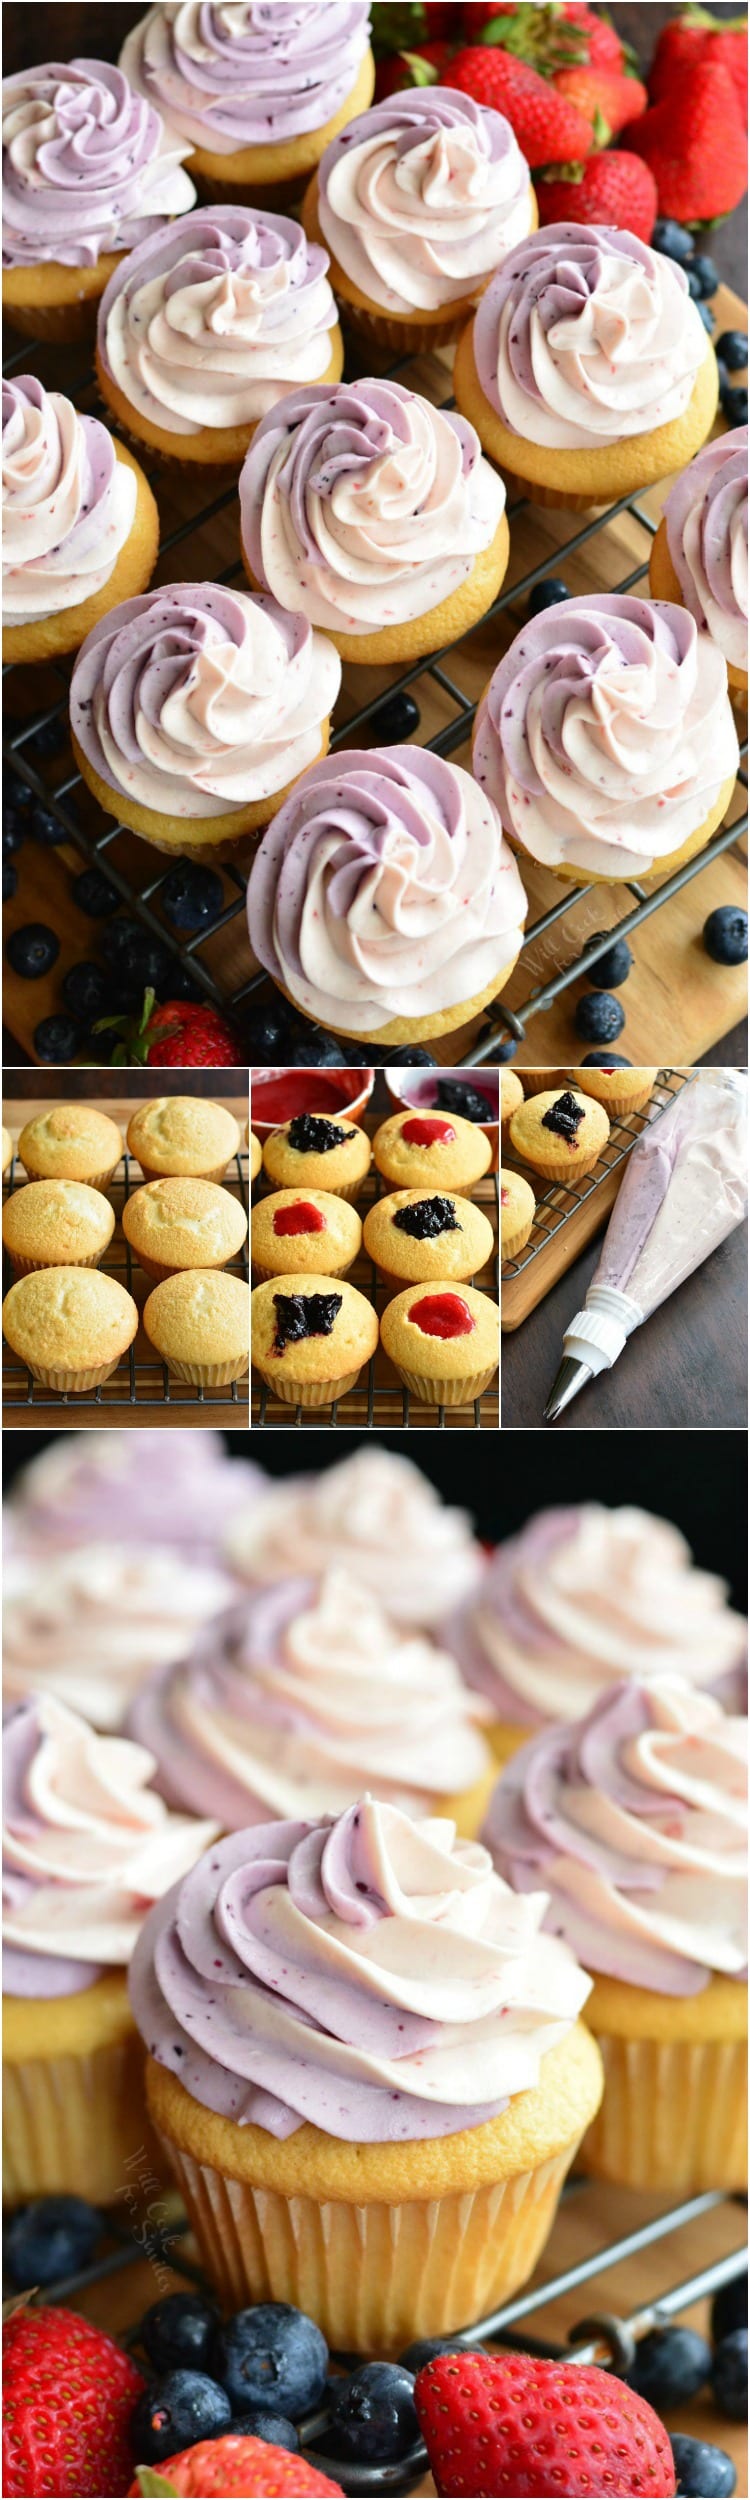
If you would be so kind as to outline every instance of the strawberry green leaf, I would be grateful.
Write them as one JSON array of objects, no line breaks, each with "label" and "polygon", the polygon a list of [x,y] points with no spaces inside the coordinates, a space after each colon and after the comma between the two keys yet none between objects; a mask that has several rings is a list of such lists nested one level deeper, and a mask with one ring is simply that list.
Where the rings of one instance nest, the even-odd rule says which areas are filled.
[{"label": "strawberry green leaf", "polygon": [[592,125],[595,145],[596,150],[604,150],[609,144],[613,135],[611,128],[599,106],[596,107]]},{"label": "strawberry green leaf", "polygon": [[164,2477],[148,2466],[138,2466],[137,2471],[137,2480],[139,2489],[145,2500],[176,2500],[175,2487]]},{"label": "strawberry green leaf", "polygon": [[404,51],[400,56],[408,68],[412,84],[419,89],[438,82],[438,70],[434,63],[427,61],[421,54]]},{"label": "strawberry green leaf", "polygon": [[583,163],[577,162],[570,162],[561,164],[551,164],[545,167],[540,175],[535,172],[535,181],[539,179],[543,181],[563,182],[571,184],[578,184],[582,182],[585,170]]}]

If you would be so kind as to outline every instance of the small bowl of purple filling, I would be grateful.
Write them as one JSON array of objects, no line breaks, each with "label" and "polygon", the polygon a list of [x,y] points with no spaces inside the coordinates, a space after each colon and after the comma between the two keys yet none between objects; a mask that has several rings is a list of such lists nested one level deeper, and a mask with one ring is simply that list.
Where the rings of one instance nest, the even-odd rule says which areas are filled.
[{"label": "small bowl of purple filling", "polygon": [[482,1127],[492,1150],[491,1171],[498,1169],[500,1136],[500,1076],[497,1068],[461,1069],[435,1067],[431,1069],[386,1067],[383,1072],[389,1093],[400,1104],[414,1108],[445,1110],[466,1118]]}]

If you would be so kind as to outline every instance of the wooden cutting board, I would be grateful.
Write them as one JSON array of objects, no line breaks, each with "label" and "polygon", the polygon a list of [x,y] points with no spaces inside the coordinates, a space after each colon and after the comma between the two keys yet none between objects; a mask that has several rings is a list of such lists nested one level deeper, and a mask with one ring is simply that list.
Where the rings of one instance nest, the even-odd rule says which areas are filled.
[{"label": "wooden cutting board", "polygon": [[[612,1120],[605,1157],[574,1194],[562,1188],[550,1188],[510,1149],[503,1148],[503,1165],[520,1172],[534,1189],[540,1213],[520,1262],[509,1260],[501,1271],[501,1324],[503,1332],[514,1330],[524,1321],[607,1221],[627,1169],[630,1151],[650,1119],[680,1090],[682,1071],[661,1071],[651,1101],[643,1114],[630,1115],[627,1122]],[[548,1229],[557,1213],[566,1217],[556,1230]],[[617,1150],[620,1159],[607,1161]]]}]

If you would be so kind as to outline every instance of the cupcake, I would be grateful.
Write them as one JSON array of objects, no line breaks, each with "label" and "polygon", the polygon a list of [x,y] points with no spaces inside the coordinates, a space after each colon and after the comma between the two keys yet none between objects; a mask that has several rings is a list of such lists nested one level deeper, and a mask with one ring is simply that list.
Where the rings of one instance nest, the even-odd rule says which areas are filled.
[{"label": "cupcake", "polygon": [[380,1329],[382,1346],[408,1392],[418,1401],[431,1406],[462,1407],[481,1397],[497,1376],[499,1361],[499,1312],[496,1304],[485,1294],[465,1284],[458,1289],[436,1280],[427,1290],[424,1284],[411,1285],[389,1303],[382,1316]]},{"label": "cupcake", "polygon": [[37,1115],[23,1127],[18,1140],[17,1154],[30,1179],[60,1179],[84,1182],[94,1189],[105,1189],[113,1178],[123,1154],[123,1143],[120,1130],[113,1120],[83,1102],[72,1104],[55,1104],[48,1112]]},{"label": "cupcake", "polygon": [[500,591],[509,553],[504,485],[485,460],[473,427],[387,377],[293,391],[259,423],[240,476],[242,552],[250,584],[328,632],[342,656],[356,663],[408,661],[462,637],[484,615]]},{"label": "cupcake", "polygon": [[530,1238],[536,1212],[536,1202],[533,1190],[525,1176],[514,1170],[501,1168],[500,1175],[501,1254],[503,1261],[517,1258]]},{"label": "cupcake", "polygon": [[329,1406],[355,1388],[361,1371],[375,1352],[379,1335],[377,1315],[364,1295],[343,1280],[334,1278],[321,1271],[285,1272],[256,1287],[251,1296],[251,1361],[268,1388],[285,1402],[304,1407]]},{"label": "cupcake", "polygon": [[116,1370],[138,1332],[138,1311],[132,1297],[113,1276],[86,1267],[61,1265],[33,1271],[18,1278],[4,1298],[1,1321],[7,1344],[39,1384],[60,1393],[88,1392],[106,1382]]},{"label": "cupcake", "polygon": [[3,380],[2,492],[3,496],[3,657],[9,661],[53,660],[63,653],[77,650],[92,626],[122,599],[146,589],[158,556],[159,520],[152,492],[136,461],[96,418],[78,414],[71,401],[29,375]]},{"label": "cupcake", "polygon": [[411,745],[367,751],[345,750],[313,770],[270,826],[253,864],[246,897],[250,938],[255,956],[299,1009],[332,1030],[376,1044],[408,1044],[456,1030],[503,990],[520,951],[527,901],[496,810],[466,772],[425,749]]},{"label": "cupcake", "polygon": [[366,0],[305,0],[279,10],[259,0],[244,0],[239,10],[231,0],[211,0],[210,9],[187,13],[178,0],[159,1],[130,32],[121,51],[121,64],[135,88],[162,112],[171,130],[192,147],[191,172],[210,201],[248,196],[252,202],[295,196],[336,131],[371,102],[375,77]]},{"label": "cupcake", "polygon": [[16,1277],[39,1268],[72,1265],[88,1267],[98,1266],[115,1230],[115,1214],[108,1200],[99,1192],[84,1184],[61,1180],[31,1182],[10,1194],[3,1209],[2,1238]]},{"label": "cupcake", "polygon": [[147,1180],[164,1177],[199,1178],[217,1183],[223,1182],[228,1167],[238,1154],[241,1136],[236,1118],[225,1106],[202,1098],[183,1095],[146,1098],[131,1116],[126,1133],[129,1153],[137,1160]]},{"label": "cupcake", "polygon": [[189,151],[135,91],[122,71],[101,60],[76,59],[27,69],[3,81],[3,307],[11,326],[37,338],[65,342],[88,336],[95,317],[96,304],[120,258],[194,204],[195,191],[181,161]]},{"label": "cupcake", "polygon": [[411,1111],[408,1107],[385,1120],[374,1134],[373,1149],[377,1169],[393,1187],[431,1187],[469,1193],[490,1168],[491,1150],[484,1130],[456,1113]]},{"label": "cupcake", "polygon": [[528,168],[509,123],[502,115],[449,88],[431,86],[388,96],[354,120],[329,144],[306,193],[302,218],[311,241],[326,243],[331,254],[331,282],[353,328],[404,353],[453,340],[500,261],[538,222]]},{"label": "cupcake", "polygon": [[235,205],[195,210],[164,233],[147,240],[115,270],[99,309],[96,365],[101,392],[117,423],[168,459],[205,465],[241,464],[258,421],[286,392],[309,382],[337,383],[342,371],[343,349],[325,251],[310,245],[294,220]]},{"label": "cupcake", "polygon": [[645,1109],[652,1096],[659,1073],[658,1068],[613,1068],[578,1068],[573,1073],[576,1093],[589,1096],[602,1105],[611,1117],[619,1118]]},{"label": "cupcake", "polygon": [[251,1255],[254,1278],[258,1283],[286,1271],[301,1275],[325,1262],[326,1272],[333,1277],[348,1273],[362,1246],[362,1223],[353,1206],[334,1192],[293,1187],[276,1191],[260,1201],[251,1218]]},{"label": "cupcake", "polygon": [[167,1445],[151,1430],[57,1434],[17,1478],[10,1510],[18,1545],[36,1552],[98,1542],[169,1545],[192,1559],[215,1559],[234,1516],[250,1517],[266,1486],[260,1470],[245,1459],[229,1460],[220,1432],[171,1429]]},{"label": "cupcake", "polygon": [[161,852],[201,859],[230,857],[242,839],[266,823],[302,771],[328,749],[329,712],[340,688],[340,664],[330,641],[299,616],[285,615],[273,601],[205,583],[172,585],[126,602],[89,634],[74,668],[70,699],[72,745],[79,769],[104,811],[141,834]]},{"label": "cupcake", "polygon": [[333,1822],[268,1824],[221,1840],[146,1922],[130,1968],[132,2006],[148,2050],[148,2103],[219,2296],[232,2308],[259,2299],[290,2301],[314,2317],[334,2348],[393,2353],[413,2337],[449,2332],[506,2299],[531,2272],[551,2226],[563,2178],[601,2094],[600,2054],[577,2018],[589,1986],[566,1947],[540,1933],[543,1900],[516,1899],[494,1874],[488,1854],[444,1819],[416,1823],[391,1806],[366,1799]]},{"label": "cupcake", "polygon": [[506,1140],[511,1117],[516,1110],[520,1108],[524,1098],[524,1088],[520,1078],[512,1069],[504,1068],[500,1070],[500,1115],[502,1141]]},{"label": "cupcake", "polygon": [[13,1138],[11,1133],[3,1123],[2,1130],[2,1172],[4,1177],[12,1163],[15,1150]]},{"label": "cupcake", "polygon": [[618,500],[685,466],[708,436],[718,407],[718,372],[715,357],[682,268],[625,229],[567,223],[548,227],[513,249],[502,262],[459,342],[453,376],[457,402],[511,482],[538,503],[581,510]]},{"label": "cupcake", "polygon": [[248,1285],[242,1277],[221,1272],[189,1269],[167,1277],[147,1299],[143,1314],[144,1331],[172,1377],[201,1389],[219,1388],[245,1379],[248,1370],[250,1325]]},{"label": "cupcake", "polygon": [[4,1686],[6,1698],[16,1704],[39,1690],[76,1711],[101,1730],[112,1733],[120,1729],[141,1685],[188,1653],[199,1629],[227,1606],[232,1590],[231,1578],[219,1568],[162,1547],[98,1543],[45,1554],[37,1549],[12,1553],[8,1566],[3,1606]]},{"label": "cupcake", "polygon": [[142,1269],[158,1284],[181,1270],[221,1269],[241,1251],[248,1229],[246,1213],[236,1197],[216,1184],[198,1179],[162,1178],[136,1190],[125,1202],[122,1218],[124,1236]]},{"label": "cupcake", "polygon": [[134,1703],[130,1729],[157,1758],[159,1789],[172,1805],[214,1816],[225,1831],[279,1818],[306,1819],[339,1812],[358,1798],[363,1781],[385,1802],[415,1815],[448,1813],[468,1835],[476,1830],[494,1778],[494,1764],[480,1731],[490,1706],[469,1694],[453,1662],[423,1635],[402,1633],[388,1621],[379,1603],[344,1566],[327,1569],[318,1583],[290,1578],[250,1597],[200,1635],[189,1661],[151,1682]]},{"label": "cupcake", "polygon": [[51,1696],[39,1694],[14,1711],[4,1730],[3,1875],[3,2196],[12,2205],[39,2194],[72,2193],[106,2206],[126,2191],[129,2169],[150,2139],[145,2117],[141,2048],[129,2006],[125,1973],[143,1915],[210,1844],[215,1825],[170,1813],[149,1783],[155,1765],[147,1752],[129,1741],[97,1736],[81,1717]]},{"label": "cupcake", "polygon": [[251,1184],[257,1177],[262,1167],[263,1151],[260,1141],[251,1129],[248,1134],[250,1176]]},{"label": "cupcake", "polygon": [[373,1596],[387,1591],[389,1618],[405,1626],[430,1630],[478,1584],[482,1556],[466,1512],[443,1505],[430,1482],[408,1458],[376,1445],[365,1446],[317,1476],[306,1475],[271,1489],[261,1509],[252,1507],[228,1530],[227,1555],[238,1576],[256,1587],[289,1577],[290,1556],[300,1576],[314,1577],[331,1566],[345,1566]]},{"label": "cupcake", "polygon": [[369,1136],[357,1121],[342,1115],[333,1118],[302,1112],[269,1134],[263,1150],[263,1164],[267,1176],[274,1184],[286,1187],[317,1188],[351,1202],[357,1197],[370,1168],[372,1153]]},{"label": "cupcake", "polygon": [[685,609],[616,593],[587,594],[545,611],[526,624],[497,667],[480,703],[475,726],[473,768],[477,781],[494,801],[512,846],[562,877],[606,882],[668,874],[700,851],[722,820],[733,793],[739,750],[727,689],[726,664],[715,644],[699,640],[694,621]]},{"label": "cupcake", "polygon": [[595,2174],[636,2189],[689,2196],[708,2189],[743,2190],[747,2184],[747,1721],[725,1715],[718,1701],[677,1677],[663,1676],[644,1684],[625,1681],[601,1697],[585,1720],[551,1727],[535,1737],[500,1774],[483,1833],[499,1872],[519,1894],[549,1894],[545,1925],[572,1947],[595,1982],[585,2015],[602,2051],[605,2075],[604,2101],[585,2141],[583,2163]]},{"label": "cupcake", "polygon": [[491,1259],[494,1247],[493,1228],[487,1216],[464,1195],[421,1189],[401,1189],[378,1199],[364,1222],[364,1248],[384,1277],[410,1283],[471,1279]]},{"label": "cupcake", "polygon": [[609,1119],[601,1104],[571,1088],[560,1091],[542,1092],[525,1101],[510,1120],[509,1141],[516,1154],[546,1181],[570,1187],[593,1171],[600,1159],[610,1134]]},{"label": "cupcake", "polygon": [[478,1585],[441,1626],[441,1635],[470,1684],[493,1702],[496,1721],[491,1738],[501,1759],[532,1731],[562,1718],[577,1721],[623,1677],[680,1676],[693,1685],[711,1687],[733,1708],[742,1708],[748,1626],[728,1605],[726,1585],[714,1575],[696,1569],[684,1538],[672,1524],[631,1506],[612,1509],[591,1503],[542,1511],[497,1548]]},{"label": "cupcake", "polygon": [[715,644],[726,661],[730,691],[746,707],[748,676],[748,426],[725,433],[704,447],[672,486],[650,553],[649,584],[654,599],[682,603],[692,615],[700,632]]}]

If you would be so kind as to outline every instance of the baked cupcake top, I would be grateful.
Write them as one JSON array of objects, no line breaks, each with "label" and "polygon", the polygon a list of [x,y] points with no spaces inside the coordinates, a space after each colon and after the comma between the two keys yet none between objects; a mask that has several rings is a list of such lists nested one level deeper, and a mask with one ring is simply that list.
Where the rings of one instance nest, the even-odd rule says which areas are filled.
[{"label": "baked cupcake top", "polygon": [[134,522],[137,490],[136,472],[116,458],[114,442],[106,427],[95,418],[79,414],[70,400],[57,391],[48,392],[34,376],[26,375],[2,381],[2,580],[5,621],[16,626],[57,614],[97,594],[107,583]]},{"label": "baked cupcake top", "polygon": [[108,1168],[115,1169],[124,1150],[121,1133],[115,1122],[86,1103],[56,1104],[47,1112],[38,1115],[26,1124],[18,1139],[18,1155],[31,1177],[93,1180]]},{"label": "baked cupcake top", "polygon": [[320,753],[323,727],[339,689],[341,669],[335,648],[300,616],[286,614],[272,601],[208,583],[175,584],[124,602],[92,628],[78,656],[71,685],[70,713],[72,729],[90,765],[115,791],[157,812],[193,820],[212,817],[263,799],[303,771]]},{"label": "baked cupcake top", "polygon": [[302,1186],[283,1187],[260,1200],[251,1216],[251,1249],[253,1264],[259,1272],[305,1271],[325,1264],[327,1272],[353,1264],[362,1244],[362,1223],[353,1205],[332,1191]]},{"label": "baked cupcake top", "polygon": [[748,671],[748,430],[747,426],[723,434],[705,446],[677,479],[663,508],[669,549],[685,602],[699,629],[717,645],[729,665]]},{"label": "baked cupcake top", "polygon": [[294,1391],[298,1383],[330,1384],[330,1395],[336,1396],[348,1374],[354,1375],[376,1351],[379,1333],[378,1316],[368,1299],[340,1275],[330,1276],[322,1266],[322,1254],[318,1269],[282,1271],[256,1286],[251,1297],[251,1361],[273,1387],[277,1380]]},{"label": "baked cupcake top", "polygon": [[240,1142],[240,1132],[236,1118],[224,1105],[198,1097],[181,1094],[176,1096],[152,1097],[144,1100],[130,1118],[127,1131],[127,1142],[130,1153],[140,1160],[141,1152],[148,1168],[163,1175],[196,1177],[207,1174],[236,1156]]},{"label": "baked cupcake top", "polygon": [[10,1996],[51,1999],[87,1988],[109,1968],[127,1966],[145,1910],[182,1876],[211,1840],[216,1825],[171,1813],[149,1784],[155,1768],[151,1755],[127,1739],[97,1736],[83,1718],[50,1695],[38,1694],[19,1707],[5,1724],[3,1748],[3,1989]]},{"label": "baked cupcake top", "polygon": [[115,1214],[106,1196],[82,1182],[54,1180],[33,1181],[11,1193],[3,1207],[2,1240],[12,1256],[35,1259],[41,1264],[52,1265],[92,1259],[106,1248],[115,1230]]},{"label": "baked cupcake top", "polygon": [[135,411],[154,425],[184,437],[209,428],[234,428],[256,422],[291,386],[319,380],[329,367],[337,310],[327,276],[328,256],[292,219],[246,206],[200,208],[143,244],[112,274],[98,313],[98,351],[105,370]]},{"label": "baked cupcake top", "polygon": [[40,1689],[50,1693],[98,1727],[118,1729],[143,1679],[189,1651],[197,1627],[225,1608],[231,1595],[230,1577],[219,1568],[160,1547],[101,1543],[43,1556],[38,1549],[13,1554],[9,1563],[3,1609],[6,1694],[15,1702]]},{"label": "baked cupcake top", "polygon": [[335,1820],[281,1822],[231,1835],[215,1846],[149,1918],[134,1954],[130,1977],[132,2010],[153,2057],[177,2074],[191,2096],[216,2112],[285,2138],[306,2120],[342,2141],[391,2142],[447,2135],[498,2115],[511,2096],[537,2083],[541,2057],[566,2034],[589,1993],[589,1983],[563,1944],[540,1933],[544,1898],[517,1899],[495,1874],[487,1850],[457,1838],[453,1823],[435,1818],[418,1823],[391,1806],[365,1798]]},{"label": "baked cupcake top", "polygon": [[263,1162],[268,1177],[281,1184],[315,1186],[332,1194],[341,1189],[348,1193],[367,1175],[371,1161],[371,1148],[368,1134],[360,1124],[344,1115],[319,1115],[304,1112],[296,1115],[271,1132],[263,1148]]},{"label": "baked cupcake top", "polygon": [[390,1619],[410,1627],[433,1628],[451,1603],[477,1583],[481,1559],[467,1512],[443,1505],[429,1481],[408,1458],[376,1447],[362,1449],[317,1476],[306,1475],[271,1489],[263,1506],[263,1519],[251,1509],[228,1530],[228,1555],[240,1577],[257,1586],[287,1579],[291,1557],[300,1575],[315,1578],[330,1566],[344,1567],[376,1598],[386,1589]]},{"label": "baked cupcake top", "polygon": [[238,1199],[223,1186],[197,1178],[172,1177],[151,1181],[131,1194],[123,1209],[123,1231],[137,1255],[142,1252],[159,1265],[185,1270],[218,1267],[239,1253],[248,1231],[247,1216]]},{"label": "baked cupcake top", "polygon": [[613,445],[627,437],[651,431],[679,417],[688,405],[699,369],[710,349],[697,306],[690,298],[684,270],[625,229],[571,224],[545,227],[509,252],[484,294],[473,322],[474,358],[483,393],[507,427],[522,438],[555,449]]},{"label": "baked cupcake top", "polygon": [[393,1186],[469,1189],[489,1170],[492,1151],[484,1129],[457,1114],[429,1108],[423,1110],[407,1107],[389,1116],[376,1131],[373,1150],[377,1168]]},{"label": "baked cupcake top", "polygon": [[528,233],[531,220],[530,175],[508,120],[455,90],[433,86],[390,96],[349,122],[325,150],[318,173],[318,216],[324,237],[342,270],[373,303],[389,311],[434,310],[477,292],[510,248]]},{"label": "baked cupcake top", "polygon": [[63,1548],[97,1542],[181,1548],[202,1559],[217,1552],[235,1512],[246,1511],[262,1496],[265,1481],[259,1468],[246,1459],[230,1461],[220,1432],[170,1431],[168,1452],[154,1431],[58,1433],[22,1472],[9,1509],[23,1546]]},{"label": "baked cupcake top", "polygon": [[129,252],[146,237],[195,204],[195,189],[181,162],[188,151],[118,68],[105,61],[77,58],[65,64],[53,62],[17,73],[2,82],[3,175],[2,180],[3,265],[11,267],[53,262],[73,267],[94,266],[102,255]]},{"label": "baked cupcake top", "polygon": [[520,1894],[543,1887],[550,1897],[545,1923],[578,1953],[586,1969],[674,1996],[696,1996],[715,1973],[744,1978],[747,1962],[747,1720],[726,1716],[717,1700],[667,1675],[645,1685],[625,1681],[603,1696],[584,1720],[545,1730],[513,1757],[494,1791],[483,1833],[500,1872]]},{"label": "baked cupcake top", "polygon": [[222,156],[253,146],[281,143],[326,124],[344,105],[354,86],[368,47],[369,15],[366,0],[260,0],[208,0],[208,5],[186,7],[181,0],[159,0],[128,35],[119,58],[133,85],[162,112],[170,127],[196,146]]},{"label": "baked cupcake top", "polygon": [[497,1717],[530,1727],[563,1718],[576,1720],[622,1677],[678,1674],[696,1686],[718,1686],[739,1702],[739,1683],[746,1650],[747,1624],[728,1606],[725,1582],[695,1567],[688,1544],[674,1525],[631,1506],[612,1509],[591,1503],[538,1512],[519,1533],[498,1546],[479,1584],[441,1632],[469,1683],[493,1701]]},{"label": "baked cupcake top", "polygon": [[143,1316],[146,1334],[168,1366],[173,1359],[206,1368],[206,1380],[210,1384],[211,1368],[236,1363],[238,1376],[248,1366],[250,1331],[249,1286],[243,1277],[220,1270],[183,1270],[160,1283],[146,1300]]},{"label": "baked cupcake top", "polygon": [[331,1566],[318,1583],[290,1578],[248,1598],[199,1639],[185,1667],[162,1677],[135,1700],[131,1730],[156,1754],[163,1794],[194,1811],[215,1814],[223,1828],[239,1828],[250,1820],[338,1813],[370,1783],[381,1799],[412,1813],[429,1811],[431,1800],[451,1797],[482,1779],[490,1759],[479,1729],[490,1710],[479,1700],[474,1707],[452,1661],[423,1636],[404,1634],[390,1624],[374,1596],[344,1567]]},{"label": "baked cupcake top", "polygon": [[738,749],[722,653],[706,639],[699,645],[696,625],[686,609],[613,592],[579,597],[535,617],[524,626],[495,671],[481,703],[476,724],[473,767],[477,780],[495,801],[505,827],[535,859],[552,868],[569,862],[600,875],[636,876],[679,847],[701,826],[737,765]]},{"label": "baked cupcake top", "polygon": [[258,960],[309,1015],[366,1035],[398,1017],[420,1017],[473,999],[499,977],[519,952],[526,910],[524,891],[494,804],[466,772],[423,748],[408,746],[369,751],[345,750],[313,768],[269,825],[252,864],[247,901],[250,939]]},{"label": "baked cupcake top", "polygon": [[457,413],[439,409],[394,380],[374,378],[292,392],[260,422],[239,477],[243,544],[252,578],[288,608],[302,611],[315,625],[353,634],[405,623],[425,614],[459,589],[496,533],[506,504],[503,482],[483,457],[474,428]]}]

